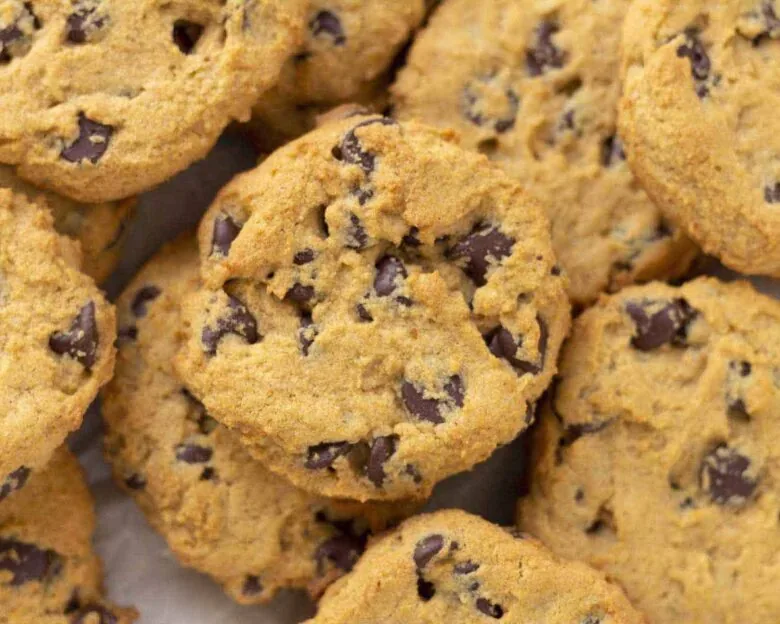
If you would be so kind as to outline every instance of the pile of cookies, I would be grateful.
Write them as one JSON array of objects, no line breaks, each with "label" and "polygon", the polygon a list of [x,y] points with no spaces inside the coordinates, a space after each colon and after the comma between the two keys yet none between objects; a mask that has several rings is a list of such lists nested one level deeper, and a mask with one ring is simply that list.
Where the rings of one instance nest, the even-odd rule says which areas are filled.
[{"label": "pile of cookies", "polygon": [[[117,482],[136,502],[182,564],[210,575],[238,604],[268,603],[280,589],[302,589],[320,603],[311,624],[530,621],[569,624],[780,622],[780,430],[780,302],[743,281],[696,276],[704,251],[737,272],[780,277],[780,0],[441,0],[0,0],[0,624],[125,624],[138,618],[136,609],[114,606],[102,595],[100,562],[92,549],[93,504],[81,470],[65,443],[99,393],[106,427],[104,449]],[[141,268],[113,305],[98,288],[120,259],[136,197],[204,158],[228,126],[249,136],[264,157],[221,189],[196,229],[165,245]],[[419,514],[438,482],[474,467],[522,434],[532,450],[526,485],[495,496],[518,498],[516,527],[505,529],[459,510]]]}]

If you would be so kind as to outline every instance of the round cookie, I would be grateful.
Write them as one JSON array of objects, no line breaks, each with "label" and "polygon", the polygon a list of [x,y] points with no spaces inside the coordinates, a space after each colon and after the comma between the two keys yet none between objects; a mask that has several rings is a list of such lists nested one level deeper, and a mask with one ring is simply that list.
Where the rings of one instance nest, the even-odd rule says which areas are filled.
[{"label": "round cookie", "polygon": [[329,501],[302,492],[263,467],[244,450],[237,434],[214,421],[174,375],[172,360],[182,341],[180,302],[198,287],[199,256],[194,238],[185,238],[160,251],[138,274],[118,301],[120,336],[116,376],[104,391],[103,412],[107,427],[106,454],[118,482],[136,499],[151,523],[165,538],[181,562],[210,575],[239,603],[267,602],[282,587],[307,588],[315,597],[334,579],[350,570],[361,553],[371,532],[401,519],[411,511],[411,505],[367,505]]},{"label": "round cookie", "polygon": [[135,609],[119,608],[104,600],[101,588],[102,576],[101,564],[92,547],[91,540],[95,527],[93,502],[78,462],[64,447],[55,452],[49,465],[31,478],[25,490],[0,505],[0,624],[129,624],[136,619]]},{"label": "round cookie", "polygon": [[238,177],[221,192],[201,222],[200,243],[206,288],[188,302],[185,317],[190,337],[175,363],[185,382],[216,419],[240,431],[251,452],[273,470],[310,492],[360,500],[423,497],[436,482],[486,459],[500,445],[511,441],[529,423],[530,406],[548,385],[555,370],[557,352],[569,326],[569,307],[550,243],[547,220],[521,188],[481,156],[463,151],[444,134],[415,123],[402,124],[377,116],[355,117],[329,124],[277,151],[255,170]]},{"label": "round cookie", "polygon": [[53,213],[55,230],[79,241],[83,256],[81,270],[98,283],[103,282],[113,271],[119,260],[126,232],[126,224],[132,213],[135,201],[131,200],[97,204],[81,204],[50,192],[43,191],[25,182],[15,175],[12,167],[0,164],[0,187],[6,187],[17,193],[23,193],[31,200],[42,196]]},{"label": "round cookie", "polygon": [[387,84],[387,71],[411,34],[421,23],[425,15],[425,0],[397,0],[393,3],[382,0],[311,0],[306,19],[307,28],[304,42],[287,60],[278,83],[263,95],[253,109],[252,132],[261,147],[269,151],[315,127],[316,116],[342,103],[351,102],[372,105],[383,100]]},{"label": "round cookie", "polygon": [[169,178],[208,153],[227,123],[248,118],[251,104],[276,81],[284,61],[298,42],[307,0],[180,0],[174,3],[157,0],[4,0],[0,14],[0,162],[17,166],[20,177],[83,202],[110,201],[137,194]]},{"label": "round cookie", "polygon": [[320,602],[318,613],[308,624],[382,624],[396,622],[469,624],[497,620],[510,624],[532,622],[551,624],[641,624],[646,621],[630,604],[620,589],[607,581],[603,575],[580,563],[559,560],[539,542],[527,535],[515,534],[462,511],[450,510],[416,517],[403,523],[398,529],[373,543],[353,572],[332,586]]},{"label": "round cookie", "polygon": [[725,284],[705,277],[678,288],[657,284],[628,289],[599,303],[578,317],[560,364],[560,375],[552,406],[541,419],[530,494],[519,505],[519,525],[539,537],[558,555],[587,561],[623,585],[630,599],[656,623],[726,624],[736,622],[775,623],[780,612],[780,485],[780,303],[757,293],[746,283]]},{"label": "round cookie", "polygon": [[551,220],[553,244],[558,257],[570,280],[568,292],[576,305],[588,305],[602,292],[617,290],[630,283],[682,275],[697,252],[680,230],[667,222],[630,173],[616,129],[620,86],[618,78],[620,30],[630,0],[595,2],[588,0],[561,2],[498,0],[448,0],[438,9],[426,30],[418,36],[392,90],[395,114],[401,119],[412,119],[456,129],[466,147],[484,153],[522,183],[542,204]]},{"label": "round cookie", "polygon": [[43,205],[29,202],[25,197],[0,188],[0,501],[24,484],[31,472],[43,466],[68,433],[78,427],[88,406],[112,373],[114,364],[115,317],[113,307],[108,304],[92,280],[77,270],[80,256],[74,242],[54,232],[50,214]]},{"label": "round cookie", "polygon": [[715,3],[698,0],[643,0],[635,2],[626,20],[623,66],[625,88],[621,108],[620,125],[632,167],[645,188],[671,218],[677,221],[708,252],[736,270],[780,277],[780,120],[776,112],[780,109],[780,3],[776,0],[729,0]]}]

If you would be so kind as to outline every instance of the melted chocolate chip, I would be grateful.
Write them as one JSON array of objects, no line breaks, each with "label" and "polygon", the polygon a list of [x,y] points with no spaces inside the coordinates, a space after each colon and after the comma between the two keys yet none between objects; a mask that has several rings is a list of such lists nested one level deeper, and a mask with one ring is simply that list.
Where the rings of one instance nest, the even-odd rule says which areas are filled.
[{"label": "melted chocolate chip", "polygon": [[99,339],[96,318],[96,310],[94,302],[89,301],[81,310],[72,323],[68,331],[52,333],[49,339],[49,348],[58,355],[68,355],[80,363],[88,370],[95,364]]},{"label": "melted chocolate chip", "polygon": [[177,460],[190,464],[206,463],[211,460],[213,453],[213,449],[193,444],[178,444],[175,449],[175,455]]},{"label": "melted chocolate chip", "polygon": [[103,124],[93,120],[80,113],[78,119],[79,135],[75,141],[61,151],[61,157],[68,162],[77,163],[87,160],[95,164],[101,159],[107,150],[114,130],[112,126]]},{"label": "melted chocolate chip", "polygon": [[517,371],[521,374],[528,374],[537,375],[544,369],[549,332],[545,321],[540,317],[536,317],[539,328],[539,336],[537,347],[539,354],[539,362],[530,362],[516,358],[519,347],[518,343],[510,332],[502,326],[498,326],[483,337],[491,353],[500,359],[504,359]]},{"label": "melted chocolate chip", "polygon": [[505,102],[503,109],[505,113],[498,117],[485,115],[483,97],[485,89],[489,89],[492,78],[480,79],[467,84],[463,91],[462,106],[463,115],[473,124],[480,127],[491,126],[497,134],[502,134],[512,129],[515,125],[520,105],[520,98],[512,88],[505,88],[502,92]]},{"label": "melted chocolate chip", "polygon": [[252,575],[247,575],[245,579],[244,583],[242,587],[242,594],[248,596],[254,596],[259,594],[263,592],[263,587],[260,580],[258,576]]},{"label": "melted chocolate chip", "polygon": [[130,307],[132,314],[138,318],[146,317],[147,312],[147,304],[155,300],[162,293],[161,289],[153,285],[149,285],[143,287],[137,291],[131,303]]},{"label": "melted chocolate chip", "polygon": [[454,573],[460,575],[467,575],[474,572],[479,569],[480,565],[472,561],[468,561],[464,562],[460,562],[454,566]]},{"label": "melted chocolate chip", "polygon": [[757,486],[757,479],[747,474],[751,467],[751,463],[749,459],[735,450],[722,444],[705,457],[701,469],[701,478],[702,488],[711,495],[713,502],[723,505],[742,505],[752,496]]},{"label": "melted chocolate chip", "polygon": [[360,128],[377,124],[388,126],[398,124],[394,120],[384,117],[362,121],[358,124],[346,134],[342,140],[341,144],[333,149],[333,156],[338,160],[346,163],[360,166],[365,173],[369,174],[374,171],[376,163],[376,158],[375,154],[364,150],[355,132]]},{"label": "melted chocolate chip", "polygon": [[30,37],[24,30],[30,26],[36,30],[40,28],[40,22],[37,17],[33,12],[31,3],[27,2],[23,6],[21,11],[10,24],[0,29],[0,63],[9,63],[14,57],[23,55],[29,49]]},{"label": "melted chocolate chip", "polygon": [[346,240],[345,247],[359,251],[363,249],[367,246],[369,237],[362,223],[357,215],[353,214],[350,214],[350,224],[346,230]]},{"label": "melted chocolate chip", "polygon": [[476,608],[482,613],[495,619],[500,619],[504,616],[504,611],[501,605],[492,603],[492,602],[485,598],[480,597],[476,601]]},{"label": "melted chocolate chip", "polygon": [[140,474],[134,473],[125,479],[124,482],[127,488],[133,490],[143,490],[146,486],[147,482],[145,478]]},{"label": "melted chocolate chip", "polygon": [[635,302],[629,302],[626,306],[626,310],[636,326],[635,334],[631,341],[633,347],[642,351],[650,351],[667,344],[678,346],[686,346],[688,326],[697,316],[696,310],[691,307],[685,299],[679,298],[664,303],[663,307],[649,315],[647,310],[662,302],[647,301]]},{"label": "melted chocolate chip", "polygon": [[30,475],[31,470],[25,466],[21,466],[6,476],[0,488],[0,502],[12,493],[24,487]]},{"label": "melted chocolate chip", "polygon": [[366,474],[369,480],[377,487],[382,487],[386,478],[385,465],[388,460],[393,456],[396,450],[398,440],[398,436],[390,435],[391,436],[378,437],[372,442],[366,467]]},{"label": "melted chocolate chip", "polygon": [[351,571],[357,561],[365,548],[365,541],[352,535],[344,534],[340,534],[329,539],[321,544],[316,550],[315,555],[319,570],[325,570],[324,565],[327,560],[341,570],[347,572]]},{"label": "melted chocolate chip", "polygon": [[66,39],[69,43],[76,44],[81,44],[86,43],[94,32],[103,28],[106,21],[103,17],[97,14],[95,6],[77,4],[74,12],[69,15],[66,21]]},{"label": "melted chocolate chip", "polygon": [[328,36],[336,46],[343,46],[346,42],[346,38],[341,21],[337,15],[330,11],[326,10],[321,10],[309,21],[309,29],[314,37],[318,37],[322,35]]},{"label": "melted chocolate chip", "polygon": [[395,256],[385,255],[378,260],[376,264],[376,273],[374,281],[374,289],[377,295],[384,297],[389,296],[397,289],[399,281],[406,278],[408,274],[403,262]]},{"label": "melted chocolate chip", "polygon": [[434,584],[424,579],[422,576],[418,575],[417,582],[417,592],[419,597],[422,601],[427,602],[431,600],[435,596],[436,590]]},{"label": "melted chocolate chip", "polygon": [[315,258],[315,251],[309,248],[306,248],[296,253],[293,260],[296,266],[302,266],[311,263]]},{"label": "melted chocolate chip", "polygon": [[218,253],[223,256],[228,255],[233,242],[239,234],[242,226],[237,223],[233,218],[226,214],[221,214],[215,219],[213,230],[211,255]]},{"label": "melted chocolate chip", "polygon": [[205,352],[212,356],[216,354],[218,345],[223,338],[230,333],[241,337],[250,345],[258,342],[261,338],[258,329],[256,320],[243,303],[234,297],[229,296],[227,314],[217,320],[215,328],[208,326],[203,328],[201,339]]},{"label": "melted chocolate chip", "polygon": [[503,259],[511,255],[515,240],[505,235],[495,226],[488,224],[479,224],[472,233],[462,239],[449,250],[449,257],[454,260],[465,260],[464,272],[472,279],[477,286],[484,286],[486,282],[486,275],[491,266],[500,264]]},{"label": "melted chocolate chip", "polygon": [[172,33],[172,38],[175,44],[183,54],[187,55],[191,54],[203,33],[204,29],[202,25],[186,20],[181,19],[174,22]]},{"label": "melted chocolate chip", "polygon": [[780,203],[780,182],[775,182],[774,185],[767,185],[764,190],[764,197],[766,202],[772,204],[776,203]]},{"label": "melted chocolate chip", "polygon": [[611,167],[618,163],[626,160],[626,157],[623,145],[619,137],[613,135],[603,141],[601,149],[601,162],[604,167]]},{"label": "melted chocolate chip", "polygon": [[118,619],[114,614],[104,607],[96,604],[90,604],[85,607],[80,609],[71,619],[71,624],[87,624],[88,621],[91,624],[118,624]]},{"label": "melted chocolate chip", "polygon": [[285,300],[294,302],[300,304],[305,304],[310,302],[315,296],[315,290],[313,286],[307,286],[296,282],[287,292],[285,295]]},{"label": "melted chocolate chip", "polygon": [[20,586],[26,583],[35,581],[44,582],[57,574],[62,566],[62,560],[59,554],[52,550],[43,550],[32,544],[21,542],[11,538],[0,538],[0,570],[10,573],[12,577],[10,581],[10,586]]},{"label": "melted chocolate chip", "polygon": [[417,227],[413,226],[406,235],[403,236],[402,240],[402,244],[407,247],[416,248],[420,247],[422,243],[421,242],[418,237],[419,233],[419,229]]},{"label": "melted chocolate chip", "polygon": [[526,50],[526,64],[528,71],[531,76],[539,76],[550,70],[563,67],[567,59],[567,55],[555,46],[552,38],[560,29],[556,23],[548,21],[542,21],[535,30],[535,41],[534,46]]},{"label": "melted chocolate chip", "polygon": [[353,445],[348,442],[333,442],[331,443],[323,443],[309,447],[306,461],[304,465],[307,469],[318,470],[331,467],[337,458],[347,454],[352,449]]},{"label": "melted chocolate chip", "polygon": [[218,482],[218,477],[217,472],[214,468],[209,466],[204,468],[201,473],[199,479],[201,481],[211,481]]},{"label": "melted chocolate chip", "polygon": [[416,545],[413,555],[413,559],[418,570],[425,568],[430,561],[444,548],[444,537],[439,534],[433,534],[421,539]]},{"label": "melted chocolate chip", "polygon": [[299,334],[299,342],[302,354],[305,358],[309,355],[309,351],[314,342],[318,332],[316,327],[313,323],[311,314],[304,312],[301,316]]},{"label": "melted chocolate chip", "polygon": [[442,412],[446,409],[452,410],[456,407],[463,407],[465,391],[461,377],[456,375],[449,378],[444,386],[444,390],[448,397],[444,399],[434,398],[426,398],[424,390],[419,389],[412,382],[405,380],[402,385],[401,391],[402,399],[407,410],[420,420],[437,424],[441,424],[445,422]]},{"label": "melted chocolate chip", "polygon": [[704,98],[709,92],[709,88],[706,83],[710,75],[711,67],[711,62],[705,47],[700,38],[698,32],[694,29],[688,29],[685,34],[686,38],[686,42],[677,48],[677,56],[681,58],[688,58],[690,62],[692,74],[697,94],[700,98]]}]

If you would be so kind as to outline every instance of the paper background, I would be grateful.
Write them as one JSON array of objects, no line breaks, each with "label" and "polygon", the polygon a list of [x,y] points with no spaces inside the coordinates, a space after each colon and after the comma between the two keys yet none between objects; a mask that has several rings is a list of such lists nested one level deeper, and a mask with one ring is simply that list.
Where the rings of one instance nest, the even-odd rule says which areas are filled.
[{"label": "paper background", "polygon": [[[270,606],[242,607],[234,603],[207,576],[180,567],[162,539],[148,525],[134,502],[114,486],[102,457],[98,408],[94,406],[80,431],[73,435],[70,442],[86,469],[96,499],[99,525],[94,539],[105,564],[106,585],[110,597],[119,604],[134,605],[141,613],[140,624],[289,624],[302,621],[314,611],[306,596],[291,592],[281,595]],[[237,172],[254,166],[256,157],[250,145],[238,135],[229,134],[222,139],[209,157],[167,183],[142,197],[136,217],[130,229],[124,255],[118,269],[105,286],[110,296],[115,297],[138,269],[162,243],[195,226],[217,191]],[[523,439],[497,451],[492,458],[469,473],[457,476],[439,485],[426,509],[460,507],[501,524],[511,524],[523,470]],[[757,279],[752,281],[763,290],[780,298],[780,280]],[[706,270],[727,279],[735,275],[710,262]]]}]

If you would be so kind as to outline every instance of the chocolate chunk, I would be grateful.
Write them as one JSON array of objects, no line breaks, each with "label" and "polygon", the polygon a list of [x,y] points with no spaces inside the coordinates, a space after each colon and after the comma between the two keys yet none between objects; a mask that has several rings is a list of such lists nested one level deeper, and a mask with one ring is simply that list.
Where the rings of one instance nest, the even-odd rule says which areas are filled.
[{"label": "chocolate chunk", "polygon": [[552,38],[560,29],[556,23],[549,21],[543,21],[537,27],[535,31],[535,41],[533,47],[526,49],[526,64],[529,74],[535,77],[541,75],[549,70],[563,67],[567,60],[567,56],[564,52],[557,48],[552,39]]},{"label": "chocolate chunk", "polygon": [[504,616],[504,611],[501,605],[492,603],[488,599],[480,597],[476,601],[476,608],[482,613],[495,619],[500,619]]},{"label": "chocolate chunk", "polygon": [[460,575],[466,575],[474,572],[479,569],[480,565],[472,561],[468,561],[464,562],[460,562],[454,566],[454,573]]},{"label": "chocolate chunk", "polygon": [[68,162],[78,163],[86,159],[95,164],[101,159],[107,150],[114,130],[113,126],[102,124],[89,118],[83,113],[79,113],[78,121],[79,135],[75,141],[61,151],[61,157]]},{"label": "chocolate chunk", "polygon": [[213,228],[211,256],[217,253],[223,256],[228,255],[233,242],[237,237],[241,231],[242,225],[238,224],[232,217],[226,214],[221,214],[215,219]]},{"label": "chocolate chunk", "polygon": [[172,33],[172,39],[181,52],[187,55],[191,54],[203,33],[204,29],[202,25],[186,20],[181,19],[174,22]]},{"label": "chocolate chunk", "polygon": [[286,301],[291,301],[300,304],[305,304],[311,301],[315,296],[315,290],[313,286],[306,286],[296,282],[287,292],[284,297]]},{"label": "chocolate chunk", "polygon": [[374,289],[377,295],[383,297],[391,295],[396,289],[400,280],[405,279],[408,275],[407,271],[402,261],[395,256],[385,255],[378,260],[376,264],[376,273],[374,281]]},{"label": "chocolate chunk", "polygon": [[299,334],[299,342],[302,354],[305,357],[309,355],[309,351],[314,342],[318,332],[316,327],[313,323],[312,317],[307,311],[301,314]]},{"label": "chocolate chunk", "polygon": [[316,550],[315,555],[319,570],[325,570],[324,565],[327,560],[341,570],[347,572],[351,571],[357,561],[365,548],[365,542],[359,538],[352,535],[342,534],[333,537],[322,543]]},{"label": "chocolate chunk", "polygon": [[67,17],[66,22],[66,39],[69,43],[76,44],[81,44],[86,43],[94,32],[102,29],[105,25],[106,21],[103,16],[97,13],[97,7],[78,3],[75,5],[76,10]]},{"label": "chocolate chunk", "polygon": [[413,465],[407,464],[404,471],[407,475],[411,477],[413,482],[416,484],[422,483],[423,479],[422,475],[417,468]]},{"label": "chocolate chunk", "polygon": [[205,352],[212,356],[216,354],[218,345],[225,335],[234,334],[241,337],[250,345],[257,343],[261,338],[258,329],[256,320],[243,303],[233,296],[229,296],[227,315],[218,319],[215,327],[208,326],[203,328],[201,339]]},{"label": "chocolate chunk", "polygon": [[[667,344],[678,346],[686,346],[688,327],[698,314],[685,299],[679,298],[666,302],[651,301],[629,302],[626,306],[626,310],[636,326],[636,331],[631,341],[633,347],[642,351],[650,351]],[[649,315],[647,310],[660,304],[664,304],[659,310]]]},{"label": "chocolate chunk", "polygon": [[58,573],[62,566],[62,560],[59,554],[52,550],[43,550],[32,544],[21,542],[11,538],[0,538],[0,571],[8,572],[12,575],[10,586],[20,586],[28,582],[45,582]]},{"label": "chocolate chunk", "polygon": [[708,454],[704,459],[701,469],[701,480],[702,488],[711,495],[713,502],[723,505],[742,505],[752,496],[757,486],[757,479],[747,474],[751,467],[751,463],[749,459],[735,450],[730,448],[725,445],[721,445]]},{"label": "chocolate chunk", "polygon": [[528,374],[537,375],[544,369],[549,333],[546,322],[538,315],[537,320],[539,331],[539,338],[536,346],[540,357],[537,363],[518,359],[517,354],[519,347],[518,343],[509,330],[502,326],[498,326],[483,337],[491,353],[500,359],[504,359],[517,371],[521,374]]},{"label": "chocolate chunk", "polygon": [[124,482],[127,488],[133,490],[143,490],[147,483],[145,478],[141,474],[134,473],[125,479]]},{"label": "chocolate chunk", "polygon": [[176,446],[175,451],[176,459],[189,464],[194,464],[205,463],[211,460],[213,453],[213,449],[193,444],[180,444]]},{"label": "chocolate chunk", "polygon": [[263,587],[260,580],[258,576],[252,575],[247,575],[245,579],[244,583],[242,587],[242,594],[248,596],[254,596],[259,594],[263,592]]},{"label": "chocolate chunk", "polygon": [[338,160],[346,163],[360,166],[365,173],[369,174],[374,171],[376,164],[376,155],[363,149],[360,141],[356,134],[357,130],[366,126],[378,124],[388,126],[398,124],[394,120],[384,117],[366,120],[359,123],[344,136],[340,145],[334,148],[332,154]]},{"label": "chocolate chunk", "polygon": [[25,466],[21,466],[7,475],[0,487],[0,502],[12,493],[24,487],[30,475],[31,470]]},{"label": "chocolate chunk", "polygon": [[147,312],[147,304],[155,300],[162,293],[161,289],[153,285],[149,285],[143,287],[137,291],[131,303],[130,308],[133,314],[138,318],[146,317]]},{"label": "chocolate chunk", "polygon": [[331,467],[335,460],[341,456],[346,455],[352,449],[353,445],[348,442],[337,442],[327,443],[328,442],[309,447],[306,461],[304,465],[307,469],[318,470]]},{"label": "chocolate chunk", "polygon": [[365,323],[369,322],[373,322],[373,317],[367,309],[363,304],[357,304],[356,309],[359,321]]},{"label": "chocolate chunk", "polygon": [[397,443],[399,438],[395,435],[376,438],[371,444],[369,456],[366,468],[366,473],[369,480],[377,487],[382,487],[386,478],[385,465],[388,460],[392,457],[396,450]]},{"label": "chocolate chunk", "polygon": [[99,339],[96,318],[96,310],[94,302],[90,301],[81,310],[72,323],[68,331],[64,332],[59,331],[52,333],[49,339],[49,348],[58,355],[68,355],[80,363],[88,370],[95,364]]},{"label": "chocolate chunk", "polygon": [[622,142],[618,136],[612,135],[603,141],[601,149],[601,162],[604,167],[611,167],[618,163],[627,160]]},{"label": "chocolate chunk", "polygon": [[15,57],[23,55],[28,51],[31,41],[30,32],[31,28],[35,30],[40,29],[40,22],[32,9],[32,5],[27,1],[22,7],[21,12],[15,16],[12,22],[0,29],[0,63],[8,63]]},{"label": "chocolate chunk", "polygon": [[697,29],[689,29],[685,31],[686,42],[677,48],[677,56],[681,58],[688,58],[690,62],[692,74],[697,94],[700,98],[704,98],[709,92],[709,88],[706,83],[710,75],[711,67],[711,62],[705,47],[700,38]]},{"label": "chocolate chunk", "polygon": [[365,248],[367,245],[369,237],[360,219],[354,214],[350,214],[350,224],[347,228],[346,233],[346,240],[345,247],[359,251]]},{"label": "chocolate chunk", "polygon": [[407,247],[416,248],[420,247],[422,243],[421,242],[418,237],[419,233],[419,229],[413,226],[406,235],[403,236],[402,240],[402,244]]},{"label": "chocolate chunk", "polygon": [[423,421],[439,424],[445,422],[442,412],[445,408],[463,407],[465,391],[462,380],[457,374],[449,378],[444,387],[448,399],[426,398],[425,392],[406,379],[402,384],[401,393],[405,407],[414,416]]},{"label": "chocolate chunk", "polygon": [[478,225],[470,234],[462,239],[449,250],[448,256],[454,260],[465,260],[464,272],[472,279],[477,286],[484,286],[486,282],[486,276],[489,268],[494,265],[499,265],[503,259],[511,255],[515,240],[505,235],[496,227],[490,224],[484,223]]},{"label": "chocolate chunk", "polygon": [[335,46],[343,46],[346,42],[346,38],[341,21],[337,15],[330,11],[326,10],[321,10],[309,21],[309,29],[314,37],[325,35],[332,39]]},{"label": "chocolate chunk", "polygon": [[434,584],[424,579],[422,576],[418,575],[417,582],[417,591],[419,598],[425,602],[429,601],[435,596],[436,590]]},{"label": "chocolate chunk", "polygon": [[104,607],[96,604],[90,604],[79,610],[71,619],[72,624],[102,624],[118,624],[118,619],[114,614]]},{"label": "chocolate chunk", "polygon": [[413,559],[418,570],[425,568],[430,561],[444,548],[444,537],[439,534],[433,534],[421,539],[416,545],[413,555]]},{"label": "chocolate chunk", "polygon": [[512,88],[507,88],[500,90],[505,101],[504,107],[505,113],[498,117],[494,116],[489,116],[484,113],[484,97],[485,91],[491,89],[493,78],[482,78],[467,84],[463,91],[462,104],[463,116],[476,126],[491,126],[496,133],[501,134],[511,130],[515,125],[520,105],[520,98]]},{"label": "chocolate chunk", "polygon": [[774,185],[770,184],[765,187],[764,192],[765,201],[768,203],[780,203],[780,182],[775,182]]},{"label": "chocolate chunk", "polygon": [[293,260],[295,265],[302,266],[311,263],[315,258],[315,251],[309,248],[306,248],[296,253]]}]

